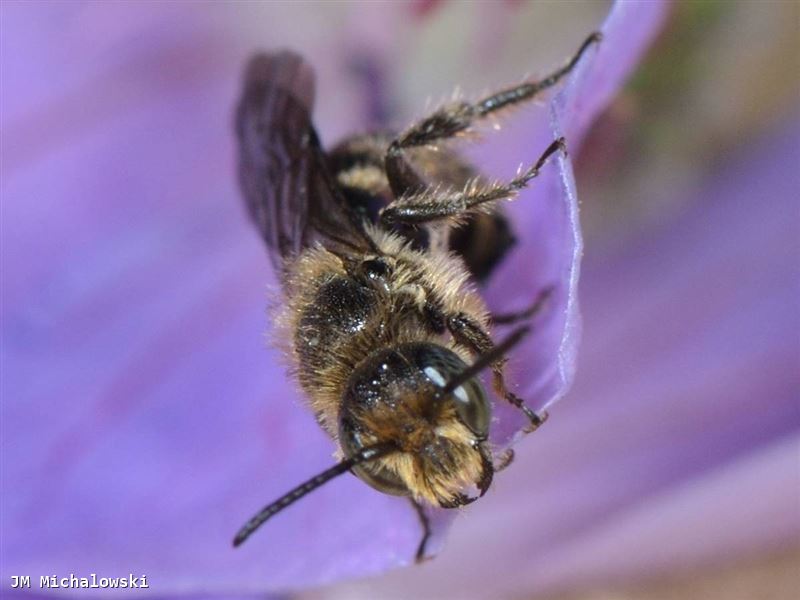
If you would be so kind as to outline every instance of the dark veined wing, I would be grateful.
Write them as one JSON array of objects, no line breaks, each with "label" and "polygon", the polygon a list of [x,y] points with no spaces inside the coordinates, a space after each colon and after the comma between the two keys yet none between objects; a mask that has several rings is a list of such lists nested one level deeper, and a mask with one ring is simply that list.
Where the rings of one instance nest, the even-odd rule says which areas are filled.
[{"label": "dark veined wing", "polygon": [[275,268],[283,275],[285,261],[298,254],[316,240],[327,240],[328,244],[364,251],[372,245],[364,234],[360,221],[350,209],[332,179],[311,120],[314,98],[314,76],[311,68],[299,55],[285,51],[272,54],[258,54],[251,59],[245,71],[244,89],[236,111],[236,127],[239,150],[239,173],[240,183],[249,213],[266,243]]}]

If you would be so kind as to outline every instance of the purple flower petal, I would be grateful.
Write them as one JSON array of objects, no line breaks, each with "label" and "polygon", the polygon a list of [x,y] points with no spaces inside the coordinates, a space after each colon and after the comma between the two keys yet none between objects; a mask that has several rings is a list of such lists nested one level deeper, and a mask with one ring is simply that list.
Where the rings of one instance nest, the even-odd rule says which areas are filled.
[{"label": "purple flower petal", "polygon": [[[288,511],[268,535],[235,553],[230,546],[233,533],[254,509],[331,461],[332,446],[305,410],[276,353],[264,350],[264,282],[272,279],[260,242],[243,215],[233,173],[230,113],[246,51],[231,43],[237,36],[215,30],[214,13],[188,13],[166,4],[107,13],[101,4],[43,14],[20,5],[4,14],[4,30],[18,33],[3,42],[24,57],[26,34],[43,16],[50,26],[47,37],[51,53],[28,67],[57,76],[49,95],[39,98],[34,78],[20,72],[17,91],[32,96],[31,107],[4,113],[4,143],[16,150],[3,166],[3,373],[3,473],[3,571],[25,573],[142,572],[161,593],[195,590],[259,590],[324,581],[349,573],[370,573],[412,556],[419,537],[416,516],[396,500],[371,491],[354,479],[336,481],[307,502],[307,511]],[[87,59],[76,81],[57,81],[61,56]],[[90,24],[112,17],[119,29],[107,39]],[[362,549],[363,555],[336,556],[343,544]],[[104,48],[114,49],[119,64],[106,65]],[[95,45],[78,43],[89,26]],[[376,532],[376,514],[390,524]],[[341,519],[322,509],[333,506],[340,510]],[[275,540],[291,540],[291,553]]]},{"label": "purple flower petal", "polygon": [[800,286],[796,210],[800,177],[795,167],[800,151],[800,122],[795,122],[722,168],[676,220],[613,253],[587,258],[584,270],[585,337],[581,366],[572,397],[536,435],[536,444],[520,444],[513,473],[501,474],[492,493],[453,526],[445,553],[413,574],[391,573],[375,580],[335,587],[315,597],[379,598],[431,597],[442,598],[495,597],[524,597],[660,577],[752,554],[796,547],[800,526],[797,504],[797,451],[800,440],[800,408],[797,403],[800,314],[797,309]]},{"label": "purple flower petal", "polygon": [[[157,594],[195,592],[231,594],[295,588],[381,571],[410,561],[419,539],[419,524],[406,502],[377,493],[354,478],[340,478],[285,513],[239,551],[230,550],[231,535],[253,510],[330,463],[332,449],[286,376],[277,352],[263,349],[265,282],[275,283],[260,243],[240,209],[232,166],[231,108],[244,58],[257,46],[301,47],[318,72],[318,90],[336,90],[317,114],[327,140],[359,128],[357,107],[371,105],[352,77],[352,39],[363,40],[359,52],[387,57],[394,39],[380,24],[402,20],[400,8],[359,8],[332,34],[325,14],[309,17],[307,30],[287,28],[297,14],[263,13],[250,4],[242,9],[259,28],[244,32],[224,9],[188,10],[176,3],[125,5],[11,4],[3,9],[3,97],[2,344],[2,569],[4,573],[144,573]],[[574,195],[565,196],[570,180],[568,163],[559,160],[560,179],[553,168],[530,197],[514,206],[524,245],[491,286],[492,297],[526,304],[542,284],[573,282],[579,242],[574,225]],[[549,373],[570,317],[558,315],[542,324],[547,341],[538,355],[539,336],[524,351],[530,398],[541,405],[562,391],[570,376]],[[522,287],[508,279],[522,263],[528,238],[544,233],[546,270],[533,266]],[[537,156],[544,145],[513,154],[513,159]],[[553,306],[561,306],[572,290],[567,284]],[[567,348],[560,364],[569,371],[572,348]],[[642,45],[627,48],[630,57],[641,53]],[[641,4],[642,15],[657,10]]]},{"label": "purple flower petal", "polygon": [[[534,333],[512,355],[511,367],[528,403],[535,408],[549,407],[567,392],[574,376],[580,329],[577,292],[582,248],[577,196],[570,160],[558,157],[557,170],[546,169],[511,206],[509,211],[517,231],[522,233],[518,245],[494,276],[488,291],[489,304],[501,313],[527,305],[543,288],[555,289],[543,314],[536,320]],[[475,152],[480,164],[488,163],[491,168],[501,168],[497,156],[507,162],[526,157],[529,162],[535,160],[553,139],[564,136],[573,155],[578,151],[587,127],[612,98],[656,34],[666,15],[668,5],[661,2],[622,2],[616,2],[601,29],[604,38],[601,44],[589,49],[550,106],[551,120],[549,127],[542,114],[527,113],[508,127],[515,133],[504,137],[502,153],[494,146]],[[493,439],[501,445],[527,424],[518,412],[505,404],[495,409],[498,416]]]}]

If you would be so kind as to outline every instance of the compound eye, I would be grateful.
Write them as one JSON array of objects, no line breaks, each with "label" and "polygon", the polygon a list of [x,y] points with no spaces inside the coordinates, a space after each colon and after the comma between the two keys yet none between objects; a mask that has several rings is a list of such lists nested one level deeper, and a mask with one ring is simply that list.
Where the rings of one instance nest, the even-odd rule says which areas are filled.
[{"label": "compound eye", "polygon": [[353,468],[353,472],[363,481],[375,489],[386,494],[402,496],[410,494],[405,484],[393,473],[385,469],[380,470],[368,465],[361,465]]},{"label": "compound eye", "polygon": [[470,381],[456,389],[453,393],[458,414],[464,424],[468,427],[482,440],[486,439],[488,435],[491,416],[488,400],[480,383],[472,378]]},{"label": "compound eye", "polygon": [[[409,490],[400,478],[390,471],[382,468],[372,462],[353,467],[352,472],[363,481],[378,491],[389,494],[403,496],[409,494]],[[360,433],[347,419],[340,424],[340,442],[346,456],[351,457],[361,450],[364,446]]]},{"label": "compound eye", "polygon": [[[488,436],[491,414],[489,402],[481,384],[477,379],[472,378],[454,390],[450,396],[454,401],[459,418],[479,439],[484,439]],[[457,355],[446,349],[442,348],[434,352],[428,351],[423,372],[437,387],[442,387],[468,367]]]}]

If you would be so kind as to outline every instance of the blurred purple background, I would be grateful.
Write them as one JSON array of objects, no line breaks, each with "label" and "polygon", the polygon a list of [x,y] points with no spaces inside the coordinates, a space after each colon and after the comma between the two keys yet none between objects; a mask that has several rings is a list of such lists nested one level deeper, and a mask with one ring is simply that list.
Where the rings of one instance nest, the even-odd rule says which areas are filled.
[{"label": "blurred purple background", "polygon": [[[148,574],[152,596],[260,594],[290,591],[313,598],[521,598],[563,593],[596,598],[609,590],[634,597],[698,597],[710,588],[729,598],[749,589],[740,574],[769,572],[756,589],[788,590],[796,584],[800,527],[800,213],[797,4],[678,3],[662,14],[656,3],[514,3],[411,2],[407,3],[2,3],[1,27],[2,141],[2,285],[0,570],[4,589],[13,575],[87,575]],[[543,145],[552,109],[571,144],[586,244],[580,298],[584,326],[576,383],[542,430],[518,446],[518,459],[484,499],[455,519],[440,557],[412,571],[389,568],[407,562],[419,534],[415,515],[399,500],[374,493],[353,478],[342,478],[275,520],[250,547],[230,551],[229,538],[253,509],[330,462],[331,448],[289,381],[280,354],[264,342],[267,301],[278,293],[263,248],[243,214],[235,179],[231,113],[244,60],[255,50],[287,46],[304,53],[317,72],[316,121],[325,144],[385,121],[400,128],[460,87],[469,97],[558,65],[611,11],[631,17],[604,48],[619,73],[639,65],[625,89],[599,66],[560,98],[569,106],[543,104],[518,111],[468,153],[487,173],[505,177]],[[518,263],[509,263],[487,290],[492,306],[525,298],[535,279],[514,287]],[[545,190],[513,205],[524,234],[536,241],[534,207]],[[514,373],[528,390],[538,345],[514,359]]]}]

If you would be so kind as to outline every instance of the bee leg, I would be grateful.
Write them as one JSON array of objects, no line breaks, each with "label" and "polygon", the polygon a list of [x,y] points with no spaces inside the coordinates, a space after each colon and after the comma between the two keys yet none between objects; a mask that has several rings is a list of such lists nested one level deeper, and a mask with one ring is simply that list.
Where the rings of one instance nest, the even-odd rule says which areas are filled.
[{"label": "bee leg", "polygon": [[[495,347],[488,333],[474,319],[463,313],[447,316],[447,326],[455,341],[460,345],[479,355],[488,353]],[[505,383],[504,374],[505,359],[501,359],[492,364],[493,382],[496,392],[506,400],[523,412],[530,421],[530,425],[524,429],[525,433],[531,433],[547,420],[547,413],[538,414],[524,403],[522,399],[508,390]]]},{"label": "bee leg", "polygon": [[508,448],[499,455],[498,461],[494,465],[494,469],[496,473],[503,471],[513,463],[515,456],[514,450],[512,448]]},{"label": "bee leg", "polygon": [[418,546],[415,557],[415,562],[420,563],[430,558],[426,556],[426,546],[432,533],[429,519],[422,505],[411,497],[409,500],[414,507],[418,516],[423,532],[423,534]]},{"label": "bee leg", "polygon": [[519,321],[532,319],[539,314],[554,290],[554,287],[549,286],[539,291],[532,304],[523,310],[511,313],[493,314],[490,317],[493,324],[502,325],[513,324]]},{"label": "bee leg", "polygon": [[541,169],[549,158],[559,150],[566,153],[565,138],[559,138],[550,144],[535,163],[508,182],[487,184],[476,182],[467,185],[463,190],[439,192],[431,188],[424,188],[411,195],[398,197],[380,211],[380,223],[387,227],[402,225],[420,225],[436,221],[446,220],[457,221],[462,220],[465,214],[485,204],[512,198],[532,180],[539,175]]},{"label": "bee leg", "polygon": [[482,445],[480,451],[482,463],[482,473],[477,484],[481,497],[484,495],[491,485],[496,469],[494,462],[492,461],[491,452],[486,447]]},{"label": "bee leg", "polygon": [[594,32],[584,42],[572,58],[563,66],[539,81],[528,82],[501,90],[474,103],[459,101],[446,104],[428,116],[415,123],[390,143],[385,158],[385,167],[394,197],[399,198],[410,190],[423,186],[424,182],[407,159],[404,149],[416,147],[433,145],[438,141],[450,138],[470,130],[475,122],[502,110],[532,99],[545,90],[555,85],[574,68],[584,53],[591,45],[600,41],[602,36],[599,32]]},{"label": "bee leg", "polygon": [[480,497],[471,497],[464,494],[457,494],[455,497],[448,501],[439,501],[439,507],[446,509],[454,509],[462,507],[471,504],[476,501]]}]

